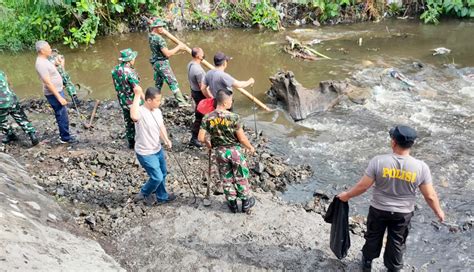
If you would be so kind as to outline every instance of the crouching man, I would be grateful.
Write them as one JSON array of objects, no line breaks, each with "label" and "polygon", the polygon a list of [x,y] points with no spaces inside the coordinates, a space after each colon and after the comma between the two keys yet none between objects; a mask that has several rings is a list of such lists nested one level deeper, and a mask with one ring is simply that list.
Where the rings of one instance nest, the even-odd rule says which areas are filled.
[{"label": "crouching man", "polygon": [[[216,99],[217,105],[215,110],[204,117],[202,121],[198,136],[199,141],[203,143],[210,149],[214,148],[220,176],[228,206],[233,213],[238,211],[237,198],[241,199],[242,203],[242,212],[246,212],[255,205],[255,198],[250,196],[250,190],[249,177],[250,173],[247,162],[240,145],[243,145],[252,154],[256,151],[245,135],[240,121],[240,117],[235,113],[228,111],[232,106],[232,95],[227,89],[222,89],[217,92]],[[206,132],[210,134],[210,142],[206,138]]]},{"label": "crouching man", "polygon": [[155,87],[151,87],[146,90],[144,104],[140,106],[142,90],[138,85],[134,89],[134,96],[132,105],[130,111],[130,117],[135,123],[135,151],[138,160],[149,176],[149,180],[144,184],[139,193],[134,199],[134,202],[144,201],[147,205],[160,204],[172,201],[176,198],[174,194],[167,192],[165,180],[167,173],[167,169],[164,150],[161,145],[160,140],[160,136],[167,148],[171,148],[172,144],[168,137],[161,110],[159,108],[161,101],[161,91]]}]

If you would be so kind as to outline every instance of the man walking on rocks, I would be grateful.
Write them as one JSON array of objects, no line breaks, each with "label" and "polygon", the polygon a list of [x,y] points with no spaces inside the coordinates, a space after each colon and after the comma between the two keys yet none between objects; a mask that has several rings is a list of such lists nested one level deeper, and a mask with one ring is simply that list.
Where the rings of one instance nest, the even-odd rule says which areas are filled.
[{"label": "man walking on rocks", "polygon": [[362,250],[362,266],[364,271],[371,271],[372,260],[379,257],[382,247],[384,234],[386,229],[388,233],[384,256],[384,263],[389,271],[400,271],[403,267],[403,254],[410,226],[410,221],[413,215],[417,188],[419,188],[426,201],[441,222],[445,219],[445,215],[439,204],[438,197],[433,187],[430,170],[426,163],[410,156],[410,150],[417,137],[416,131],[409,126],[398,125],[389,131],[393,153],[374,157],[369,163],[364,175],[358,183],[348,191],[338,195],[339,199],[346,202],[350,199],[363,193],[374,185],[373,195],[367,221],[367,231],[365,236],[366,242]]},{"label": "man walking on rocks", "polygon": [[192,136],[190,141],[190,145],[198,147],[203,147],[200,143],[197,138],[202,120],[203,114],[197,111],[197,107],[200,101],[208,97],[212,97],[204,86],[204,79],[206,74],[204,70],[201,65],[201,61],[205,59],[204,52],[201,48],[193,48],[191,52],[193,59],[187,66],[188,76],[191,91],[191,95],[195,103],[195,118],[192,129]]},{"label": "man walking on rocks", "polygon": [[140,86],[140,79],[133,66],[138,53],[130,48],[120,51],[119,63],[112,71],[112,77],[120,106],[122,108],[124,120],[126,125],[126,139],[127,139],[129,148],[132,149],[135,147],[135,126],[130,116],[130,108],[134,99],[134,93],[143,94],[142,89]]},{"label": "man walking on rocks", "polygon": [[172,144],[168,137],[167,130],[164,124],[162,113],[159,108],[161,101],[161,91],[155,87],[151,87],[146,90],[144,104],[140,107],[141,95],[141,89],[135,89],[135,96],[130,110],[131,118],[135,123],[136,132],[135,139],[135,150],[137,158],[140,163],[149,175],[149,180],[144,184],[139,193],[134,197],[134,202],[144,201],[148,205],[152,205],[156,203],[161,204],[169,202],[177,197],[173,194],[167,192],[165,183],[167,172],[165,153],[160,142],[160,137],[168,148],[172,148]]},{"label": "man walking on rocks", "polygon": [[63,88],[63,80],[56,67],[47,59],[52,55],[52,50],[49,44],[45,41],[38,41],[35,46],[38,54],[35,65],[36,70],[43,84],[44,95],[55,112],[55,116],[58,126],[60,134],[60,143],[75,143],[76,139],[72,137],[69,131],[69,120],[67,110],[67,102],[64,95]]},{"label": "man walking on rocks", "polygon": [[179,44],[171,50],[167,48],[167,44],[165,40],[161,35],[164,31],[164,27],[166,24],[162,19],[156,19],[151,22],[150,26],[151,30],[149,36],[149,43],[152,54],[150,61],[154,70],[154,74],[155,86],[161,91],[164,82],[166,82],[178,103],[178,107],[191,106],[186,100],[181,92],[176,78],[170,65],[169,58],[181,50],[185,50],[185,45]]},{"label": "man walking on rocks", "polygon": [[[243,130],[240,118],[237,114],[229,111],[232,106],[232,94],[226,89],[222,89],[217,92],[216,96],[217,106],[215,110],[204,116],[199,133],[198,139],[210,149],[214,148],[220,176],[228,206],[233,213],[238,211],[237,198],[240,198],[242,202],[242,212],[246,212],[255,205],[255,198],[250,196],[250,192],[249,177],[250,173],[245,156],[240,145],[243,145],[252,154],[256,151],[250,143]],[[206,132],[210,134],[210,142],[206,138]]]},{"label": "man walking on rocks", "polygon": [[11,127],[8,123],[7,119],[10,114],[27,135],[28,134],[31,140],[33,146],[37,145],[40,142],[36,136],[36,130],[29,121],[26,115],[20,105],[18,97],[10,87],[6,74],[0,70],[0,129],[4,135],[2,141],[3,144],[7,144],[11,141],[17,140],[18,138]]},{"label": "man walking on rocks", "polygon": [[216,97],[217,92],[222,89],[227,89],[232,95],[232,87],[237,88],[245,88],[255,83],[255,79],[251,78],[246,81],[239,81],[235,79],[225,71],[228,65],[228,61],[233,58],[226,56],[223,52],[219,52],[215,54],[214,59],[215,69],[208,71],[205,77],[204,84],[204,88],[208,88],[212,96],[212,97]]}]

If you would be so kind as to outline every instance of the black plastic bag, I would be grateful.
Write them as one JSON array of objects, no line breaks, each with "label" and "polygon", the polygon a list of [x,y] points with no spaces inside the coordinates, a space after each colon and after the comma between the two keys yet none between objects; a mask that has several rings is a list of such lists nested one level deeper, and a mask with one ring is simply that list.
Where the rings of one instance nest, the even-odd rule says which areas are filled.
[{"label": "black plastic bag", "polygon": [[347,253],[350,247],[349,225],[348,220],[349,207],[348,202],[344,202],[340,200],[335,196],[332,202],[328,208],[327,212],[324,219],[327,223],[331,223],[330,246],[331,249],[338,259],[341,259],[347,256]]}]

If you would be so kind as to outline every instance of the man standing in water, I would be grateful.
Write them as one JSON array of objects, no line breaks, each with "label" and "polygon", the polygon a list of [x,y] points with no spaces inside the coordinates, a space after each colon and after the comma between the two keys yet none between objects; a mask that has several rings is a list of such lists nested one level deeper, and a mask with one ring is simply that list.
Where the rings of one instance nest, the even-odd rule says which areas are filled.
[{"label": "man standing in water", "polygon": [[138,89],[141,94],[140,80],[138,74],[133,67],[137,53],[130,48],[120,51],[119,63],[112,71],[112,77],[119,103],[122,109],[124,119],[126,126],[126,138],[128,142],[128,148],[133,149],[135,145],[135,127],[130,115],[130,107],[134,99],[134,92]]},{"label": "man standing in water", "polygon": [[161,101],[161,91],[155,87],[151,87],[146,90],[144,105],[140,106],[141,89],[134,89],[135,95],[130,111],[131,119],[135,122],[136,132],[136,137],[135,151],[138,160],[150,177],[148,181],[144,184],[139,193],[134,197],[134,202],[144,201],[147,205],[160,204],[166,203],[176,199],[175,195],[167,192],[165,181],[167,173],[165,154],[160,142],[160,137],[167,147],[171,148],[172,144],[168,137],[162,114],[159,108]]},{"label": "man standing in water", "polygon": [[60,143],[72,143],[76,142],[75,138],[70,135],[69,128],[69,122],[67,110],[67,102],[64,95],[63,88],[63,80],[56,67],[47,59],[52,55],[52,50],[49,44],[45,41],[38,41],[35,46],[38,54],[35,65],[36,70],[43,84],[44,94],[54,111],[60,134]]},{"label": "man standing in water", "polygon": [[201,65],[202,60],[204,60],[204,51],[200,48],[193,48],[191,52],[193,59],[187,66],[188,78],[191,90],[191,95],[195,103],[195,120],[193,124],[192,131],[192,136],[189,144],[198,147],[202,147],[197,138],[202,120],[203,114],[197,111],[197,107],[200,101],[208,97],[212,97],[204,86],[204,79],[206,74],[204,70]]},{"label": "man standing in water", "polygon": [[186,100],[181,92],[176,78],[170,66],[169,58],[181,50],[185,49],[185,44],[179,44],[171,50],[167,48],[167,44],[165,40],[161,35],[164,31],[165,22],[160,19],[154,19],[150,24],[151,30],[149,36],[149,43],[152,54],[150,61],[154,70],[154,74],[155,86],[161,91],[164,82],[166,82],[178,103],[178,107],[191,106]]},{"label": "man standing in water", "polygon": [[8,115],[11,115],[18,125],[22,128],[24,132],[28,134],[31,140],[33,146],[37,145],[40,142],[36,136],[36,130],[29,121],[26,115],[20,105],[19,99],[10,87],[7,77],[4,72],[0,70],[0,127],[1,131],[4,135],[2,141],[3,144],[7,144],[11,141],[17,140],[18,138],[11,127],[8,123],[7,119]]},{"label": "man standing in water", "polygon": [[206,75],[203,88],[208,88],[208,89],[214,98],[218,91],[222,89],[227,89],[232,95],[232,87],[237,88],[245,88],[255,83],[255,79],[251,78],[246,81],[239,81],[235,79],[225,71],[228,65],[228,61],[232,59],[221,52],[217,52],[214,57],[214,61],[215,69],[208,71]]},{"label": "man standing in water", "polygon": [[[210,150],[214,147],[218,166],[219,172],[228,206],[233,214],[238,211],[237,198],[240,198],[242,202],[242,212],[246,212],[255,205],[255,198],[250,196],[250,188],[249,179],[250,173],[247,162],[240,145],[243,145],[252,154],[256,151],[250,143],[243,130],[240,118],[237,114],[229,111],[232,106],[232,95],[227,89],[223,89],[217,92],[216,97],[217,106],[215,110],[205,116],[202,122],[198,137],[199,141],[205,144]],[[206,132],[210,133],[210,142],[206,138]]]},{"label": "man standing in water", "polygon": [[403,254],[410,226],[410,221],[413,215],[417,188],[419,188],[428,204],[440,221],[444,220],[445,215],[440,206],[438,198],[432,184],[432,179],[429,167],[425,163],[410,156],[410,150],[417,137],[416,131],[411,127],[400,125],[393,128],[388,132],[391,138],[391,145],[393,153],[374,157],[369,163],[364,175],[358,183],[351,189],[338,195],[339,199],[346,202],[350,199],[363,193],[374,185],[373,195],[367,221],[367,232],[365,236],[366,242],[362,250],[362,263],[363,271],[371,271],[372,260],[379,257],[381,251],[385,229],[388,233],[384,256],[384,263],[389,271],[400,271],[403,267]]}]

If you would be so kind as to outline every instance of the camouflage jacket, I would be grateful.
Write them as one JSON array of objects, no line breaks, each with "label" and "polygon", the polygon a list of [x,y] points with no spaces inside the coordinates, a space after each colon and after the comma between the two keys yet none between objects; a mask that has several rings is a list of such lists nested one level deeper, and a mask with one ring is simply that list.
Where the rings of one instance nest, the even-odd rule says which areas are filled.
[{"label": "camouflage jacket", "polygon": [[137,73],[133,67],[129,63],[123,62],[116,66],[115,66],[111,73],[112,73],[112,77],[115,88],[119,101],[122,106],[130,106],[133,102],[134,94],[133,90],[136,86],[140,84],[140,79]]},{"label": "camouflage jacket", "polygon": [[4,109],[9,108],[18,101],[18,99],[16,95],[13,91],[9,86],[9,83],[8,83],[6,74],[2,71],[0,69],[0,109]]},{"label": "camouflage jacket", "polygon": [[152,54],[151,58],[150,59],[150,63],[153,64],[157,61],[161,61],[166,60],[169,58],[165,56],[161,50],[163,48],[167,48],[167,44],[165,40],[162,36],[155,34],[150,33],[148,37],[149,39],[149,43]]},{"label": "camouflage jacket", "polygon": [[227,146],[234,146],[239,145],[239,140],[237,139],[236,132],[242,127],[239,115],[229,111],[225,111],[215,110],[204,116],[201,124],[201,128],[205,130],[210,134],[211,141],[212,147]]}]

